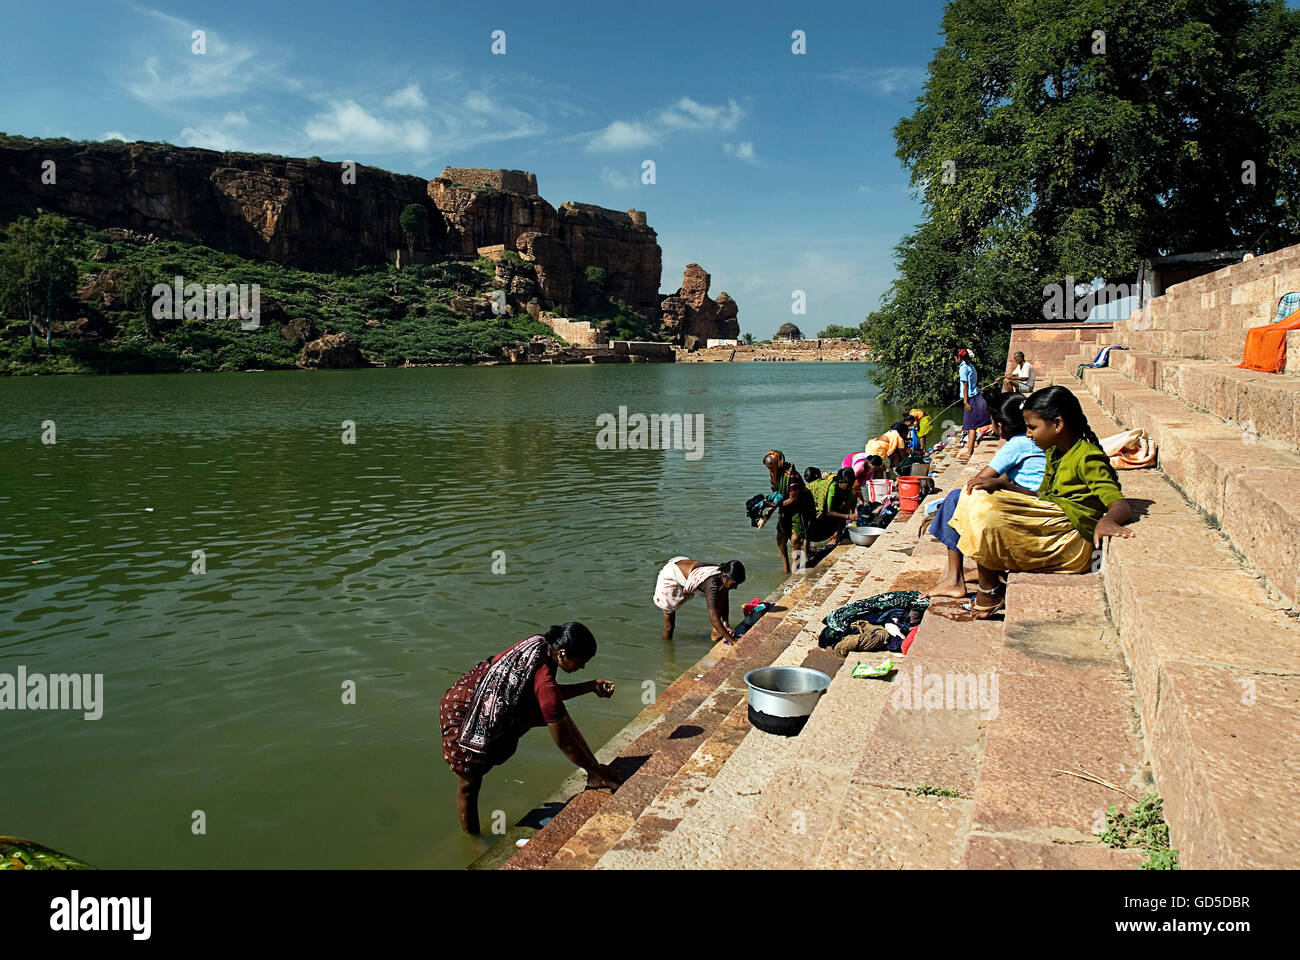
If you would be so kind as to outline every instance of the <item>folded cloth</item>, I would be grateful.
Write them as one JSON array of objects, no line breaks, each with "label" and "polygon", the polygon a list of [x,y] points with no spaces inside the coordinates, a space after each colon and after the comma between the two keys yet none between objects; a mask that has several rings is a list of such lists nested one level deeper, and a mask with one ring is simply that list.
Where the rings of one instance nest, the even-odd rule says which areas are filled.
[{"label": "folded cloth", "polygon": [[920,595],[919,591],[894,591],[849,602],[828,614],[824,620],[825,626],[819,636],[819,647],[831,647],[846,637],[853,623],[868,618],[870,614],[877,613],[888,615],[889,611],[900,610],[907,613],[909,621],[913,611],[919,613],[929,607],[930,599]]},{"label": "folded cloth", "polygon": [[1144,429],[1138,428],[1107,437],[1100,441],[1100,445],[1115,469],[1136,469],[1156,466],[1157,458],[1157,443],[1147,436]]},{"label": "folded cloth", "polygon": [[765,602],[756,597],[745,603],[742,609],[742,616],[748,616],[753,612],[754,608]]},{"label": "folded cloth", "polygon": [[682,606],[707,579],[720,573],[720,568],[715,565],[700,565],[695,567],[688,576],[683,574],[677,562],[690,559],[684,556],[672,558],[661,570],[658,576],[653,601],[658,607],[666,612],[674,612]]}]

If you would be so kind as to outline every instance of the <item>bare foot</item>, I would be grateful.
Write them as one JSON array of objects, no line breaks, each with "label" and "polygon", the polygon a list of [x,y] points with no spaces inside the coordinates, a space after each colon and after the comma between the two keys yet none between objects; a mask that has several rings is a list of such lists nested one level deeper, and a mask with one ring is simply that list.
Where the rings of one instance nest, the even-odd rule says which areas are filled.
[{"label": "bare foot", "polygon": [[939,598],[946,598],[965,599],[969,596],[969,592],[964,585],[943,584],[939,584],[922,593],[922,597]]}]

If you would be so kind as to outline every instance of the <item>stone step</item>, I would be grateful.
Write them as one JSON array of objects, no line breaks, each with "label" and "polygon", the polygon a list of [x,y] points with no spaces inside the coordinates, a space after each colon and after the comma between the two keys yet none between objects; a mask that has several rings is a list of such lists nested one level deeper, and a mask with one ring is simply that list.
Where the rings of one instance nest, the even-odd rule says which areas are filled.
[{"label": "stone step", "polygon": [[[808,734],[827,702],[825,697],[802,734],[796,739],[771,735],[749,727],[746,700],[740,700],[732,714],[637,821],[597,864],[600,869],[684,868],[695,869],[717,867],[733,833],[746,823],[774,775],[783,769],[783,758],[796,744],[807,743]],[[810,622],[801,636],[775,663],[813,666],[833,676],[832,688],[840,689],[844,661],[829,651],[818,649],[817,638],[823,625],[820,618],[849,600],[894,588],[916,542],[917,519],[899,517],[870,551],[858,555],[869,559],[870,566],[845,579],[821,607],[819,618]],[[941,466],[951,458],[946,454],[935,459]]]},{"label": "stone step", "polygon": [[[699,680],[700,684],[714,688],[687,717],[659,742],[655,750],[594,817],[576,831],[548,862],[547,869],[589,869],[619,841],[699,750],[714,736],[738,704],[747,701],[747,691],[742,678],[747,671],[771,664],[806,627],[807,620],[788,617],[767,641],[747,651],[738,644],[736,652]],[[818,606],[826,602],[832,593],[827,590]],[[815,589],[808,600],[809,608],[814,604]],[[844,586],[855,582],[850,578]]]},{"label": "stone step", "polygon": [[[1133,868],[1143,858],[1135,851],[1109,850],[1095,835],[1105,827],[1105,812],[1110,803],[1127,812],[1153,786],[1138,730],[1135,701],[1116,634],[1106,616],[1099,575],[1054,575],[1013,573],[1008,579],[1006,623],[999,633],[994,692],[974,797],[973,822],[963,861],[971,869],[1044,867]],[[1075,775],[1083,772],[1116,785],[1116,790]]]},{"label": "stone step", "polygon": [[[1294,785],[1300,773],[1300,623],[1276,607],[1259,578],[1240,564],[1224,534],[1206,524],[1160,471],[1121,471],[1124,493],[1143,508],[1132,538],[1107,541],[1102,577],[1113,622],[1117,627],[1136,693],[1146,747],[1181,864],[1194,868],[1273,868],[1294,866],[1300,856],[1300,845],[1291,829]],[[1086,414],[1099,434],[1117,426],[1091,397],[1080,396]],[[1231,459],[1237,451],[1225,445],[1215,456]],[[1266,535],[1275,549],[1283,546],[1276,531]]]},{"label": "stone step", "polygon": [[[634,778],[642,778],[627,795],[647,789],[646,783],[656,774],[654,769],[641,772],[658,750],[731,674],[731,656],[775,655],[795,637],[811,613],[807,600],[821,575],[834,564],[829,563],[824,568],[812,567],[808,576],[798,579],[792,588],[776,599],[778,608],[761,618],[732,649],[719,642],[688,671],[671,684],[632,722],[643,731],[613,756],[600,758],[629,779],[618,792],[622,794]],[[582,790],[579,782],[578,791],[552,819],[529,840],[528,844],[504,863],[501,869],[542,869],[612,798],[608,791]]]},{"label": "stone step", "polygon": [[[1287,604],[1300,604],[1300,453],[1282,443],[1256,438],[1168,394],[1129,379],[1116,369],[1087,370],[1084,382],[1106,412],[1124,428],[1142,427],[1159,445],[1159,468],[1212,523],[1219,527],[1239,553],[1262,572]],[[1263,401],[1273,389],[1265,385],[1248,394]],[[1271,415],[1264,409],[1258,410],[1263,421]]]},{"label": "stone step", "polygon": [[1111,366],[1126,377],[1178,398],[1259,438],[1277,440],[1293,448],[1300,448],[1300,380],[1239,368],[1233,365],[1166,357],[1139,350],[1111,351]]}]

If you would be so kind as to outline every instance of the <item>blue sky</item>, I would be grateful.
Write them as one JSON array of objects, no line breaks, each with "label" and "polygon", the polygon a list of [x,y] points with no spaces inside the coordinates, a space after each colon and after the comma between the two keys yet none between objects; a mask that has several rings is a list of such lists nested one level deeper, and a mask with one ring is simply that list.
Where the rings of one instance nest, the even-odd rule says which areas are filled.
[{"label": "blue sky", "polygon": [[[161,140],[178,144],[351,160],[430,178],[449,165],[535,171],[541,194],[554,205],[570,199],[620,209],[644,209],[664,248],[663,292],[675,291],[686,263],[698,262],[713,275],[712,294],[727,290],[739,303],[742,328],[764,338],[790,318],[811,334],[829,323],[857,324],[876,305],[894,276],[892,248],[923,213],[893,152],[892,126],[912,109],[940,35],[941,1],[821,3],[813,9],[762,3],[496,3],[487,5],[381,2],[131,4],[113,0],[7,5],[0,42],[0,130],[24,135]],[[807,315],[790,314],[794,290],[806,292]],[[205,30],[206,54],[193,54],[191,32]],[[494,30],[505,30],[505,55],[490,52]],[[791,53],[795,29],[806,32],[806,54]],[[640,182],[644,160],[655,161],[655,184]]]}]

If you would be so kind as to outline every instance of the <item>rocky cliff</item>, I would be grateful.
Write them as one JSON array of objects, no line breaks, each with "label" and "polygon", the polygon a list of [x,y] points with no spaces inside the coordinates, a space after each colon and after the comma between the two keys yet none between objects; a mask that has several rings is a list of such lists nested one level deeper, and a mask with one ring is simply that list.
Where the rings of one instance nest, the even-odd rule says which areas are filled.
[{"label": "rocky cliff", "polygon": [[428,199],[426,180],[358,165],[354,183],[345,183],[340,163],[231,153],[150,143],[39,141],[4,138],[0,140],[0,221],[38,208],[81,219],[96,227],[125,227],[146,233],[197,239],[210,246],[252,257],[310,269],[343,269],[385,262],[404,242],[398,218],[405,207],[414,202],[428,207],[426,235],[418,240],[419,248],[435,253],[447,249],[445,223]]},{"label": "rocky cliff", "polygon": [[[501,267],[517,307],[563,313],[596,311],[616,299],[655,324],[660,316],[661,249],[643,211],[619,211],[568,201],[556,209],[538,194],[536,175],[522,171],[448,167],[433,181],[356,166],[354,182],[345,182],[343,165],[321,161],[213,151],[151,143],[45,141],[0,135],[0,223],[40,209],[79,219],[94,227],[122,228],[156,236],[188,238],[247,257],[313,270],[339,270],[391,261],[407,244],[398,219],[408,204],[422,204],[428,212],[426,228],[416,242],[417,259],[475,255],[492,246],[518,254],[532,269]],[[682,291],[687,327],[726,330],[735,306]],[[46,181],[47,161],[53,161],[53,182]]]}]

